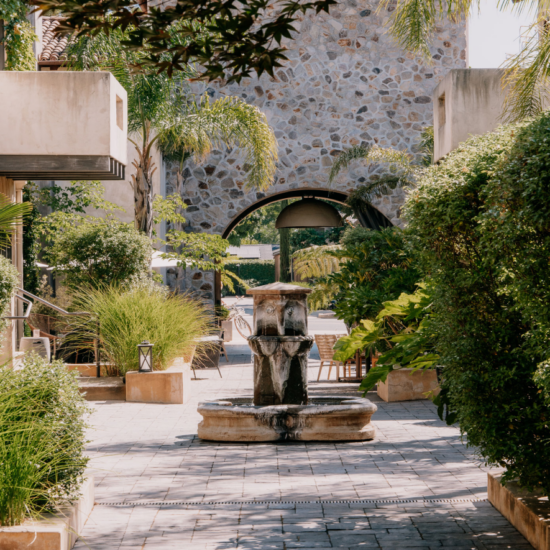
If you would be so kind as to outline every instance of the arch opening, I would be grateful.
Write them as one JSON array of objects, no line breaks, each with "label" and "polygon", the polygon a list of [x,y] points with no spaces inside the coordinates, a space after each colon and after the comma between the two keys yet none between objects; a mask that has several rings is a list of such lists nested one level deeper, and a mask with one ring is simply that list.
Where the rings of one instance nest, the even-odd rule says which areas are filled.
[{"label": "arch opening", "polygon": [[[236,226],[248,216],[257,210],[270,204],[288,199],[303,198],[309,197],[327,200],[347,206],[346,202],[348,194],[338,191],[324,189],[306,188],[300,188],[282,192],[277,194],[268,195],[261,198],[238,214],[228,225],[222,234],[222,238],[227,238]],[[365,206],[359,211],[353,210],[360,224],[364,227],[377,230],[385,227],[389,227],[393,225],[388,218],[372,205],[365,203]]]}]

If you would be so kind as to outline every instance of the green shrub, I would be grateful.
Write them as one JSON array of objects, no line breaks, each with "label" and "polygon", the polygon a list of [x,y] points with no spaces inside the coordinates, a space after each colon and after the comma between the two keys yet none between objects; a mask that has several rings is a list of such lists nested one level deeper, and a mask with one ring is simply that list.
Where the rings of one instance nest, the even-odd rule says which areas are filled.
[{"label": "green shrub", "polygon": [[[272,260],[236,260],[225,263],[226,269],[238,275],[239,271],[238,263],[240,266],[240,278],[245,281],[251,286],[260,286],[275,282],[275,262]],[[227,290],[223,293],[226,295],[241,295],[245,293],[245,289],[241,285],[235,284],[235,293],[231,293]],[[249,283],[253,281],[253,285]]]},{"label": "green shrub", "polygon": [[495,132],[468,140],[437,165],[429,168],[407,200],[405,215],[423,269],[432,288],[436,350],[444,367],[441,401],[458,420],[469,444],[475,446],[488,463],[507,468],[506,479],[517,477],[525,487],[540,487],[550,495],[550,413],[542,391],[533,380],[538,364],[548,359],[549,294],[548,261],[550,254],[550,199],[548,174],[550,170],[550,117],[546,114],[535,121],[499,129]]},{"label": "green shrub", "polygon": [[[15,292],[15,288],[19,285],[19,272],[11,262],[10,260],[1,255],[0,256],[0,317],[9,316],[11,309],[11,300]],[[10,322],[11,321],[5,320],[0,320],[0,332],[4,331]]]},{"label": "green shrub", "polygon": [[35,354],[25,357],[23,369],[16,371],[3,367],[0,371],[0,525],[15,525],[21,523],[25,517],[36,515],[46,510],[51,510],[63,503],[77,498],[87,461],[83,454],[85,439],[84,416],[88,410],[85,402],[79,392],[75,375],[68,372],[64,364],[58,360],[50,364]]},{"label": "green shrub", "polygon": [[65,275],[65,284],[74,291],[86,286],[97,287],[126,281],[132,277],[149,271],[152,251],[150,239],[132,226],[113,219],[83,218],[80,224],[68,227],[56,236],[53,246],[47,252],[47,261],[56,268],[56,272]]},{"label": "green shrub", "polygon": [[[100,323],[101,352],[111,364],[115,364],[120,374],[138,369],[138,352],[137,345],[146,339],[153,344],[153,361],[155,370],[162,370],[168,368],[172,360],[178,357],[189,355],[198,338],[207,335],[211,332],[212,317],[203,304],[184,295],[171,294],[163,287],[142,281],[124,289],[113,286],[76,293],[74,305],[77,309],[92,312]],[[69,350],[73,346],[79,349],[93,349],[93,340],[96,336],[96,324],[85,317],[70,318],[72,335],[67,338]]]},{"label": "green shrub", "polygon": [[335,297],[336,303],[335,311],[338,318],[343,320],[350,326],[364,319],[374,319],[385,301],[397,299],[402,292],[414,292],[416,284],[419,280],[420,274],[413,264],[412,255],[408,248],[403,231],[396,227],[375,231],[360,227],[347,230],[341,240],[342,249],[330,253],[342,260],[340,270],[327,277],[330,284],[339,287]]}]

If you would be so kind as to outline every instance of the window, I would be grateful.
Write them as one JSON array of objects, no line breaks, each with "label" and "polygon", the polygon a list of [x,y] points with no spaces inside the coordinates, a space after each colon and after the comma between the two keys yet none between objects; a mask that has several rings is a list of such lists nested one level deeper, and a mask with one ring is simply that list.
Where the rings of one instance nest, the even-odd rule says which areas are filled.
[{"label": "window", "polygon": [[122,99],[120,97],[116,96],[116,122],[118,127],[122,130],[124,130],[124,103]]}]

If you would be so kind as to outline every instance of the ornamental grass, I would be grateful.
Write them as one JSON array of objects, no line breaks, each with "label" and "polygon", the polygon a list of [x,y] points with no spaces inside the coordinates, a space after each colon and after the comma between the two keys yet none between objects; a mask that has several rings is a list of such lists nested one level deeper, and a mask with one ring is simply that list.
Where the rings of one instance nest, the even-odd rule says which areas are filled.
[{"label": "ornamental grass", "polygon": [[87,406],[79,391],[75,375],[69,373],[62,361],[55,361],[51,364],[34,353],[25,358],[23,370],[14,371],[6,367],[0,368],[0,525],[5,526],[19,525],[27,518],[36,518],[46,511],[55,511],[61,505],[77,499],[87,461],[83,454],[85,441],[85,428],[84,417],[88,411]]},{"label": "ornamental grass", "polygon": [[102,360],[116,366],[119,375],[124,375],[129,371],[138,370],[138,344],[145,340],[153,343],[153,370],[165,370],[177,357],[189,357],[200,338],[213,333],[212,316],[203,303],[186,295],[169,293],[164,287],[149,285],[134,285],[129,288],[125,287],[112,286],[82,291],[75,295],[74,305],[77,309],[92,312],[94,321],[87,317],[71,318],[70,333],[66,340],[68,349],[93,349],[94,341],[97,337],[97,320],[100,325],[100,341]]}]

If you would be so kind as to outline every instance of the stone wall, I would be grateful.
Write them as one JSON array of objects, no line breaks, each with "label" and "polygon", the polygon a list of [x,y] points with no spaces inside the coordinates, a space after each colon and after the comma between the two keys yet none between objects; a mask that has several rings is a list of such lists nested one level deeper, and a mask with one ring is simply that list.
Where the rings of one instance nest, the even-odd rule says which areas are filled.
[{"label": "stone wall", "polygon": [[[428,63],[400,49],[386,33],[391,9],[377,12],[377,1],[345,0],[331,8],[330,14],[308,14],[295,25],[298,31],[295,40],[287,43],[289,61],[276,72],[276,77],[246,78],[239,84],[224,86],[203,84],[196,92],[208,92],[214,99],[223,94],[239,96],[262,110],[275,131],[279,146],[278,172],[274,183],[265,193],[247,190],[242,158],[237,151],[215,151],[203,166],[189,165],[185,171],[184,199],[189,206],[186,213],[190,231],[204,231],[222,234],[236,216],[260,199],[293,189],[328,189],[328,171],[335,156],[342,150],[358,144],[391,147],[417,154],[422,129],[432,124],[432,92],[450,69],[466,67],[466,24],[441,21],[432,49],[432,62]],[[334,187],[347,194],[355,187],[382,173],[383,167],[355,165],[348,173],[341,173]],[[372,203],[396,225],[402,225],[400,210],[405,195],[401,189]],[[168,194],[175,188],[176,165],[168,165],[166,177]],[[197,291],[200,287],[197,281],[193,286]]]}]

